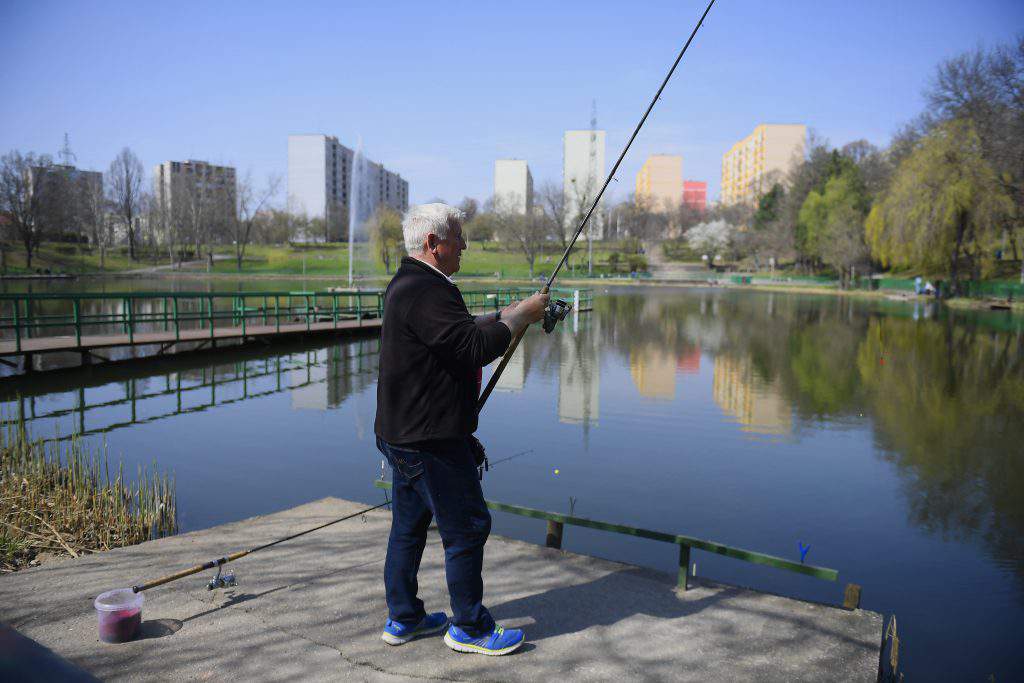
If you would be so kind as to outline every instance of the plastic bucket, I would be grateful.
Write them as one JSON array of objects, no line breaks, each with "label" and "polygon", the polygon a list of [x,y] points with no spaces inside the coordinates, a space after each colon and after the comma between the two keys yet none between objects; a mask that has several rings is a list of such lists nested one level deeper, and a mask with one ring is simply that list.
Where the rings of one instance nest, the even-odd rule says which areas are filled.
[{"label": "plastic bucket", "polygon": [[143,596],[141,593],[134,593],[129,587],[106,592],[100,595],[95,599],[94,604],[98,618],[99,637],[101,641],[109,643],[121,643],[131,641],[138,637],[141,629]]}]

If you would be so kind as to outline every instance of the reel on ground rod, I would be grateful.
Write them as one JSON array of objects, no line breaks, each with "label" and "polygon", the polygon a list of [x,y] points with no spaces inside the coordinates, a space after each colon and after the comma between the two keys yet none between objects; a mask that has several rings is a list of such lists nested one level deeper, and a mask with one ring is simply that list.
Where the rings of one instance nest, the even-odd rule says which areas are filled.
[{"label": "reel on ground rod", "polygon": [[214,590],[220,588],[234,587],[237,585],[237,581],[234,572],[230,571],[223,573],[223,564],[217,566],[217,575],[207,583],[207,590]]}]

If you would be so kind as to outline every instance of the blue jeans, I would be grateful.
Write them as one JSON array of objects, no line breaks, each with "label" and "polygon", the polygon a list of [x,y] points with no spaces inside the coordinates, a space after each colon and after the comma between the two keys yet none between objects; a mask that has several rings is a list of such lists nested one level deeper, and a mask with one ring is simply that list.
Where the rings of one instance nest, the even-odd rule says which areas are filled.
[{"label": "blue jeans", "polygon": [[445,570],[454,624],[474,637],[481,637],[493,631],[494,620],[482,603],[483,585],[482,576],[483,550],[491,528],[491,518],[483,497],[474,458],[467,439],[437,441],[409,446],[394,446],[378,438],[377,445],[393,469],[393,515],[385,565],[385,587],[390,619],[406,625],[415,625],[425,616],[424,603],[417,597],[418,585],[417,576],[431,518],[435,518],[445,552]]}]

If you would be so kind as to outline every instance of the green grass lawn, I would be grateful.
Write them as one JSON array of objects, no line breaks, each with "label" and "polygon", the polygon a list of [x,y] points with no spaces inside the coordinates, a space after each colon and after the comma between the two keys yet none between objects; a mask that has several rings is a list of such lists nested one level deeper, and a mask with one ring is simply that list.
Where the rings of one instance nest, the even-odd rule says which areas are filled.
[{"label": "green grass lawn", "polygon": [[[319,245],[251,245],[247,247],[242,269],[237,271],[233,246],[216,246],[213,272],[220,274],[342,276],[348,273],[349,251],[346,243]],[[114,273],[168,265],[167,251],[148,252],[139,249],[140,257],[133,261],[128,260],[126,248],[119,247],[107,250],[102,270],[98,250],[74,244],[44,243],[34,256],[31,270],[25,267],[24,251],[14,245],[7,245],[6,259],[7,273],[14,274],[48,270],[52,273],[68,273],[77,274],[107,272]],[[472,243],[463,256],[460,275],[485,277],[528,278],[529,269],[525,258],[520,251],[507,244],[490,243]],[[369,243],[356,243],[355,273],[362,275],[386,275],[383,263],[372,257]],[[535,276],[549,274],[562,252],[560,245],[553,243],[545,245],[535,264]],[[594,274],[611,274],[607,257],[620,246],[614,243],[594,244]],[[585,277],[587,267],[587,250],[584,242],[576,247],[564,272]],[[194,265],[189,269],[205,273],[206,266]],[[392,273],[397,264],[392,262]]]},{"label": "green grass lawn", "polygon": [[113,273],[159,265],[167,262],[166,252],[150,253],[140,253],[140,257],[133,261],[128,258],[127,248],[118,247],[109,249],[105,252],[103,268],[100,267],[100,251],[87,246],[62,243],[45,243],[39,246],[33,256],[31,269],[27,267],[24,248],[20,245],[8,244],[4,246],[6,271],[9,274],[25,274],[48,270],[52,273],[69,273],[73,274],[107,272]]}]

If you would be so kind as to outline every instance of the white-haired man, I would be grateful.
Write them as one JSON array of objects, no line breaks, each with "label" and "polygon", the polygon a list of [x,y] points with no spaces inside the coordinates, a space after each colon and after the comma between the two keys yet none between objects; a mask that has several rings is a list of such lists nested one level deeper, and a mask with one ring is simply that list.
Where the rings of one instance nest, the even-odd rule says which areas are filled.
[{"label": "white-haired man", "polygon": [[[407,254],[385,292],[375,427],[378,446],[393,469],[393,517],[385,565],[385,586],[389,615],[381,638],[395,646],[415,637],[447,629],[445,644],[457,651],[496,655],[507,654],[524,644],[523,631],[498,627],[482,602],[483,587],[481,575],[484,547],[491,525],[476,469],[483,452],[476,439],[479,369],[504,354],[514,334],[542,318],[549,296],[538,294],[495,313],[473,317],[450,276],[459,270],[462,251],[468,248],[462,233],[462,212],[438,202],[412,207],[402,221]],[[417,594],[417,575],[431,519],[436,521],[445,551],[446,577],[453,614],[450,625],[445,612],[427,614]]]}]

